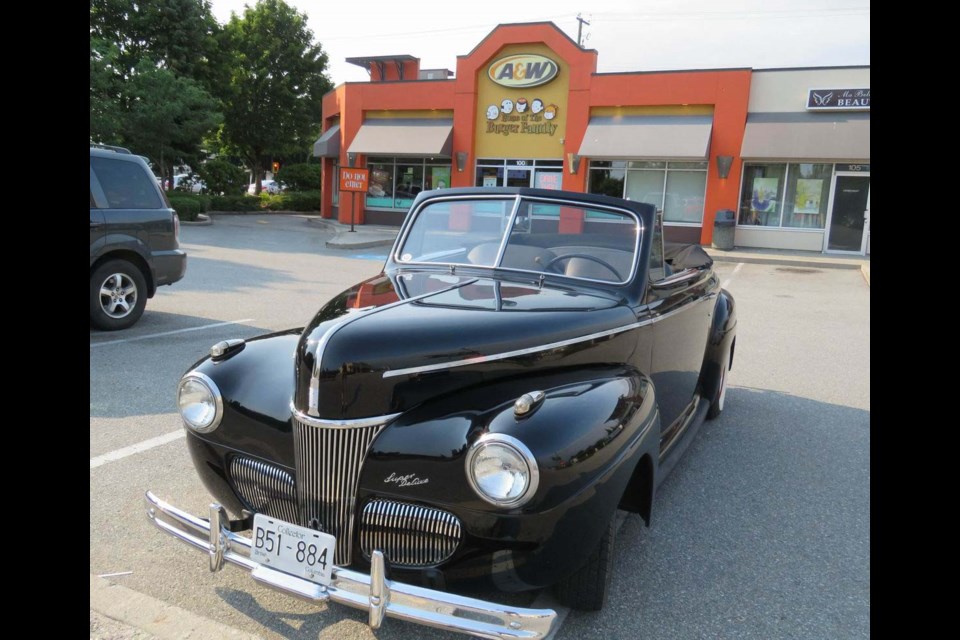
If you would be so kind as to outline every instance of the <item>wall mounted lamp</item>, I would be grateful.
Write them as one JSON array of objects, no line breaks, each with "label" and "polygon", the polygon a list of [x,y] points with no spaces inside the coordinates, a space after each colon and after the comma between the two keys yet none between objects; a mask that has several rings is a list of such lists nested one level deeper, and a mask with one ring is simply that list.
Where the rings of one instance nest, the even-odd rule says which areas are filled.
[{"label": "wall mounted lamp", "polygon": [[577,154],[573,153],[568,153],[568,162],[569,172],[572,174],[576,174],[579,169],[581,161],[581,156]]},{"label": "wall mounted lamp", "polygon": [[469,153],[466,151],[457,151],[456,154],[457,168],[459,172],[463,172],[466,166],[468,159]]},{"label": "wall mounted lamp", "polygon": [[733,160],[733,156],[725,155],[719,155],[717,158],[717,170],[719,179],[724,179],[728,178]]},{"label": "wall mounted lamp", "polygon": [[347,155],[348,165],[351,168],[355,167],[356,157],[357,154],[353,153],[348,153]]}]

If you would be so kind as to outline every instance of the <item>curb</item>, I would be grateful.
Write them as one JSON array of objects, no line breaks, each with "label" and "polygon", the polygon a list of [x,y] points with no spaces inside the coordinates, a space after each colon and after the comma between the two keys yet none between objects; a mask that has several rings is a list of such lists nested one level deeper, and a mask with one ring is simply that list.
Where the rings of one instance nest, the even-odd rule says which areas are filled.
[{"label": "curb", "polygon": [[140,630],[163,640],[181,640],[185,638],[254,640],[257,636],[204,617],[91,574],[90,579],[90,610],[96,612],[131,628]]},{"label": "curb", "polygon": [[729,255],[725,255],[717,253],[708,253],[715,262],[753,263],[754,264],[772,264],[788,266],[812,268],[851,269],[856,269],[861,268],[861,264],[856,262],[845,262],[815,261],[776,256],[765,256],[761,257],[747,256],[741,254]]},{"label": "curb", "polygon": [[345,243],[340,241],[342,234],[326,242],[325,245],[328,248],[343,250],[363,249],[386,246],[392,246],[394,243],[394,239],[382,239],[359,242]]},{"label": "curb", "polygon": [[870,286],[870,266],[867,264],[863,264],[861,267],[861,272],[868,286]]},{"label": "curb", "polygon": [[213,220],[211,216],[199,212],[197,221],[185,221],[181,220],[180,224],[190,226],[208,226],[213,224]]}]

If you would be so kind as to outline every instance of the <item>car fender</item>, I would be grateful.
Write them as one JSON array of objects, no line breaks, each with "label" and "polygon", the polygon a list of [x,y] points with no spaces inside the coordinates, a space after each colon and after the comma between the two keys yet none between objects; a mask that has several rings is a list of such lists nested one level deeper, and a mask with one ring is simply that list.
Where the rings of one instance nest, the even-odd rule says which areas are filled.
[{"label": "car fender", "polygon": [[279,464],[291,470],[295,467],[291,420],[291,404],[295,383],[293,356],[302,329],[298,328],[250,339],[224,357],[214,359],[207,356],[194,363],[187,372],[196,371],[209,377],[216,385],[222,397],[223,416],[218,427],[209,433],[199,434],[190,431],[192,436],[212,444],[241,450],[246,454]]},{"label": "car fender", "polygon": [[[360,503],[373,496],[436,506],[456,514],[468,535],[494,542],[534,543],[546,557],[557,557],[562,553],[571,558],[569,572],[577,569],[579,559],[584,561],[613,516],[638,463],[645,455],[656,461],[660,432],[653,385],[648,377],[629,367],[593,367],[497,382],[428,401],[396,418],[374,441],[362,471],[359,495]],[[540,481],[535,496],[519,507],[503,508],[482,500],[471,487],[466,474],[467,453],[478,438],[487,433],[507,434],[521,441],[536,459]],[[515,416],[514,401],[525,392],[544,391],[544,400],[526,416]]]},{"label": "car fender", "polygon": [[737,318],[734,298],[726,289],[720,289],[714,308],[713,314],[698,385],[699,394],[708,401],[716,395],[721,378],[722,367],[732,368],[733,358],[733,350],[736,333]]}]

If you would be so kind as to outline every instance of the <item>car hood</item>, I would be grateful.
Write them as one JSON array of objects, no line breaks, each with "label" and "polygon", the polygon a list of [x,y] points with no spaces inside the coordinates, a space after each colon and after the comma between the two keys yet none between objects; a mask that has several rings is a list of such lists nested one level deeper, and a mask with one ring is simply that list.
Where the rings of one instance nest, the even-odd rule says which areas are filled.
[{"label": "car hood", "polygon": [[402,412],[431,397],[504,376],[563,366],[622,361],[627,355],[605,335],[584,342],[583,337],[627,326],[636,321],[631,309],[611,295],[489,278],[423,272],[379,275],[342,292],[321,309],[303,332],[296,351],[297,387],[294,401],[296,410],[317,417],[336,420],[364,418]]}]

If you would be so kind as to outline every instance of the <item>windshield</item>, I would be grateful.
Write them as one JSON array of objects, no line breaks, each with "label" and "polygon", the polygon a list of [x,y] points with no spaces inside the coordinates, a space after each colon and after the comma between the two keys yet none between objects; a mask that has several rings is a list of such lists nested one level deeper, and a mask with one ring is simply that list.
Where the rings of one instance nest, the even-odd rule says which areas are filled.
[{"label": "windshield", "polygon": [[602,282],[627,283],[633,276],[639,243],[640,223],[636,216],[628,211],[564,200],[518,197],[480,197],[432,200],[419,209],[395,257],[396,262],[403,264],[427,263],[491,267],[559,275]]}]

